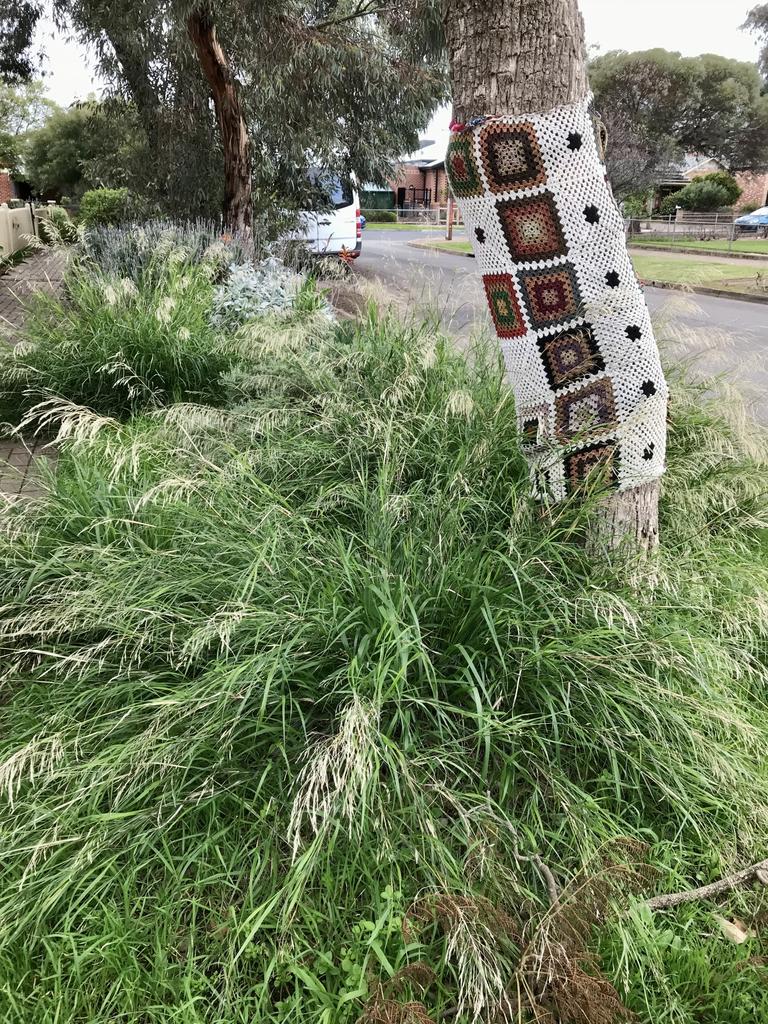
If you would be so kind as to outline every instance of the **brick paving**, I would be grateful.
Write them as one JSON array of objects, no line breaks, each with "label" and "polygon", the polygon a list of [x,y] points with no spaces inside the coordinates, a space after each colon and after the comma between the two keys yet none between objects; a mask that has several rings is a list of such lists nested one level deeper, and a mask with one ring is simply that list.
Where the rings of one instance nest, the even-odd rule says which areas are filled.
[{"label": "brick paving", "polygon": [[[40,291],[55,293],[61,290],[65,261],[64,256],[58,252],[45,251],[33,255],[0,277],[0,343],[15,346],[19,340],[19,329],[23,326],[26,301],[33,292]],[[0,500],[21,497],[37,497],[43,493],[40,469],[43,463],[52,461],[55,457],[54,451],[32,439],[0,439]]]}]

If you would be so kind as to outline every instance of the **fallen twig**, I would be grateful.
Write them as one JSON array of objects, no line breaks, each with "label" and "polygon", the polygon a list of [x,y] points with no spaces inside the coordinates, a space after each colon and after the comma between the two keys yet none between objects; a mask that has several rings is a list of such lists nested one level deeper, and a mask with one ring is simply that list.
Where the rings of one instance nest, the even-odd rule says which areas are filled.
[{"label": "fallen twig", "polygon": [[554,874],[538,853],[527,855],[520,854],[516,849],[515,854],[516,859],[534,864],[546,885],[551,909],[559,905],[559,891]]},{"label": "fallen twig", "polygon": [[661,910],[707,898],[732,890],[755,880],[764,885],[768,885],[768,858],[750,866],[732,875],[698,888],[656,896],[647,901],[647,906],[652,910]]}]

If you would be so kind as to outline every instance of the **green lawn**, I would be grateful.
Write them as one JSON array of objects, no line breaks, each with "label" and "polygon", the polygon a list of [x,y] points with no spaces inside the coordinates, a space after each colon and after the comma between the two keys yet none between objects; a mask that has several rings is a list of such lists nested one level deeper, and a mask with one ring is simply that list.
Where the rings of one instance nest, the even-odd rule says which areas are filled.
[{"label": "green lawn", "polygon": [[419,245],[438,248],[442,250],[451,251],[459,253],[472,253],[472,246],[470,242],[465,240],[457,240],[449,241],[442,239],[437,241],[420,242]]},{"label": "green lawn", "polygon": [[694,249],[721,254],[726,254],[731,251],[737,253],[755,253],[768,255],[768,239],[753,239],[737,240],[732,243],[730,250],[727,240],[719,239],[708,241],[681,238],[661,239],[635,238],[631,241],[633,246],[644,246],[655,247],[662,246],[672,248],[684,248]]},{"label": "green lawn", "polygon": [[372,229],[409,230],[436,230],[439,228],[444,230],[444,226],[429,225],[386,222],[373,222],[367,220],[364,231]]},{"label": "green lawn", "polygon": [[[734,262],[722,262],[706,257],[693,256],[686,258],[680,254],[668,255],[661,253],[633,253],[632,258],[638,276],[644,281],[654,281],[660,283],[719,288],[746,294],[764,290],[757,285],[758,276],[768,277],[768,262],[745,262],[741,265]],[[445,240],[418,243],[423,246],[458,253],[470,253],[472,249],[471,242],[463,240],[445,241]]]},{"label": "green lawn", "polygon": [[665,283],[721,288],[741,292],[755,292],[758,275],[768,276],[768,263],[749,262],[742,266],[734,263],[721,262],[708,258],[669,256],[661,253],[647,254],[633,253],[632,260],[636,271],[641,280]]}]

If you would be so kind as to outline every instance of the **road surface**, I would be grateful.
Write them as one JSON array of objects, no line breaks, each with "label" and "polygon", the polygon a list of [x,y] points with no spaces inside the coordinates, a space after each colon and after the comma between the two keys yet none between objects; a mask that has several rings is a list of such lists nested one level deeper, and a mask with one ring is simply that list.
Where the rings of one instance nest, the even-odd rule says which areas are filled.
[{"label": "road surface", "polygon": [[[768,422],[768,305],[650,288],[646,288],[646,298],[654,320],[661,349],[668,359],[686,359],[702,374],[725,374],[739,386],[756,416],[763,422]],[[476,331],[489,331],[489,321],[484,297],[473,260],[464,255],[414,248],[410,242],[443,237],[442,231],[370,229],[364,232],[362,255],[356,265],[358,272],[381,291],[381,299],[420,318],[426,314],[438,317],[444,328],[463,341]]]}]

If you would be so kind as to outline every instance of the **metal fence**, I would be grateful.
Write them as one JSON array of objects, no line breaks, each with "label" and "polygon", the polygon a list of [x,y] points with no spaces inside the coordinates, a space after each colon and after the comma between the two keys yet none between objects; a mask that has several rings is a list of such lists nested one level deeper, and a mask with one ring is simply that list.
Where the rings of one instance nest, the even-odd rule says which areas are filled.
[{"label": "metal fence", "polygon": [[730,242],[740,237],[739,229],[735,226],[733,215],[711,214],[677,220],[676,216],[626,220],[627,233],[629,237],[638,236],[647,241],[656,239],[667,242],[701,241],[720,240]]},{"label": "metal fence", "polygon": [[[391,223],[419,226],[425,225],[432,226],[446,226],[448,221],[448,214],[449,206],[441,206],[425,208],[399,208],[392,211],[396,219]],[[363,208],[361,212],[373,222],[381,213],[381,209],[367,209]],[[460,224],[459,209],[454,207],[454,224]]]}]

